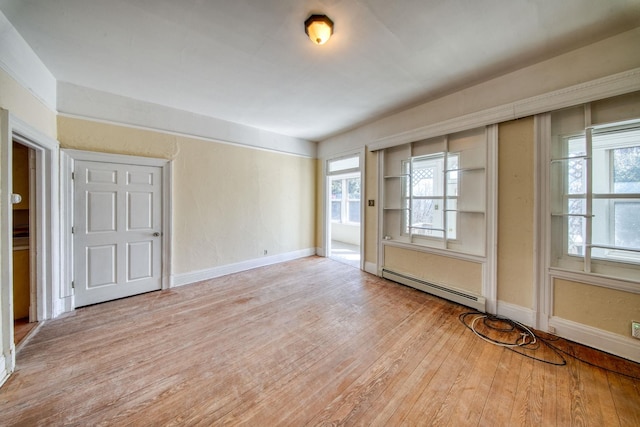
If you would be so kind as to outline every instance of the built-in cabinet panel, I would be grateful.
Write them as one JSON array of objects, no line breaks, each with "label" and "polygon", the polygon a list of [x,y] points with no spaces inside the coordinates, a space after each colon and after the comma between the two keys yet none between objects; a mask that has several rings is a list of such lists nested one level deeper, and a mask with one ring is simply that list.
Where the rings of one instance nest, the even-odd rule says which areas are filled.
[{"label": "built-in cabinet panel", "polygon": [[29,289],[29,248],[25,249],[15,249],[13,253],[13,299],[14,319],[21,319],[29,317],[30,296]]}]

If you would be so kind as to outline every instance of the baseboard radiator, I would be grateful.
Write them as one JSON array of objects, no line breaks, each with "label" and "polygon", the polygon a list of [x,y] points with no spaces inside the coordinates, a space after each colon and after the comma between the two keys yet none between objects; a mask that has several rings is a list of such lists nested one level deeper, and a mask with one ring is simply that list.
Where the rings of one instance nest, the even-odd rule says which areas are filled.
[{"label": "baseboard radiator", "polygon": [[402,273],[395,272],[387,269],[382,269],[382,277],[404,285],[409,286],[422,291],[475,309],[482,312],[486,312],[485,303],[485,298],[481,296],[470,293],[467,291],[454,288],[447,285],[437,284],[431,283],[415,277]]}]

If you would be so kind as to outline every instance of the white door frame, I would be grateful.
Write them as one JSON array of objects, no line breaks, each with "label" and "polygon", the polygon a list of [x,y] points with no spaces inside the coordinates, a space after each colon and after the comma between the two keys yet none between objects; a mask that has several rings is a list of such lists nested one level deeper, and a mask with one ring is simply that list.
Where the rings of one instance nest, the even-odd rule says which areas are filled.
[{"label": "white door frame", "polygon": [[[360,173],[361,185],[360,218],[361,218],[360,227],[360,269],[364,270],[365,261],[364,256],[365,215],[366,195],[365,155],[365,149],[361,149],[335,155],[323,159],[322,164],[323,185],[322,194],[322,205],[323,219],[322,226],[323,230],[322,235],[324,239],[321,256],[329,257],[331,246],[331,204],[327,203],[330,193],[330,179],[332,175],[340,175],[348,173],[356,172]],[[330,173],[328,169],[328,162],[352,157],[359,157],[359,167],[334,173]]]},{"label": "white door frame", "polygon": [[71,297],[71,305],[75,304],[72,287],[74,267],[73,262],[73,238],[72,233],[74,208],[72,175],[74,170],[74,164],[76,160],[160,167],[162,171],[162,195],[163,199],[162,206],[162,262],[161,275],[162,289],[170,288],[172,245],[172,202],[171,198],[172,190],[172,161],[165,159],[155,158],[67,149],[63,149],[60,154],[61,160],[61,181],[63,197],[61,201],[62,212],[63,248],[65,271],[63,279],[63,288]]},{"label": "white door frame", "polygon": [[0,166],[0,193],[3,197],[0,201],[0,215],[1,219],[0,234],[0,267],[2,284],[0,290],[0,318],[2,324],[0,337],[2,352],[0,359],[0,385],[15,368],[15,353],[13,319],[13,276],[12,205],[11,201],[12,181],[12,145],[14,140],[34,150],[36,157],[36,175],[35,240],[37,249],[36,262],[36,320],[41,321],[55,317],[64,311],[63,301],[59,298],[60,274],[60,265],[59,178],[58,162],[59,146],[57,141],[43,134],[5,110],[0,108],[0,141],[1,145]]}]

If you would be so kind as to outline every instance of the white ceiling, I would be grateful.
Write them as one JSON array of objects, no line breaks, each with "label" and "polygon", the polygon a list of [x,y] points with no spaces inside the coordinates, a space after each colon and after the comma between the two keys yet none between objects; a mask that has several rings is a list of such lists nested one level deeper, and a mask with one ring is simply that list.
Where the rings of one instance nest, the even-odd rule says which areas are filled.
[{"label": "white ceiling", "polygon": [[[371,120],[636,27],[640,25],[640,0],[107,0],[0,0],[0,9],[54,75],[57,80],[309,140],[321,140]],[[312,13],[326,13],[335,23],[335,36],[324,46],[315,46],[304,36],[303,21]]]}]

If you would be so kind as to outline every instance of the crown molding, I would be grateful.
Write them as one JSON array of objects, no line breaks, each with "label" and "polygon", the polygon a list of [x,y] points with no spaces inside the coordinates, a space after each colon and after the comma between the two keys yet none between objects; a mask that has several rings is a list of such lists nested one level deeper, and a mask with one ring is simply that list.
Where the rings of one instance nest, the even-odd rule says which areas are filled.
[{"label": "crown molding", "polygon": [[29,91],[50,110],[56,112],[56,80],[53,75],[9,21],[4,14],[0,11],[0,68],[18,83]]},{"label": "crown molding", "polygon": [[464,115],[381,138],[368,145],[369,151],[375,151],[407,143],[488,125],[516,119],[584,103],[640,90],[640,67],[630,70],[543,94]]}]

